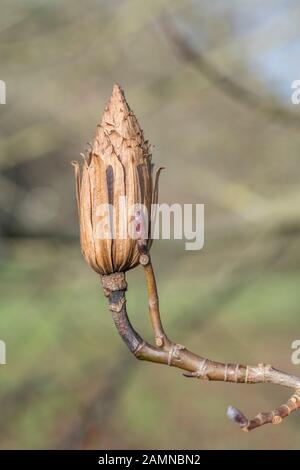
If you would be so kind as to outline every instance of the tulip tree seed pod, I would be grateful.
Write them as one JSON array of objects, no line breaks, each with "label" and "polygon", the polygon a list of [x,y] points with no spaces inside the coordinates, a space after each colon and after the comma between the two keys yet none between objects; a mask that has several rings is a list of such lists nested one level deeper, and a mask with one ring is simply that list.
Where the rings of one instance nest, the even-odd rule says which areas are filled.
[{"label": "tulip tree seed pod", "polygon": [[161,168],[157,169],[154,185],[152,176],[153,168],[151,161],[150,145],[145,138],[137,120],[127,103],[122,90],[119,85],[114,85],[111,97],[105,109],[101,122],[97,127],[95,136],[90,148],[84,156],[83,165],[73,161],[75,168],[76,187],[80,230],[81,249],[84,256],[89,265],[99,274],[106,275],[118,272],[124,272],[134,267],[139,263],[140,253],[139,247],[141,244],[149,249],[151,244],[151,214],[152,204],[157,204],[158,192],[158,179]]}]

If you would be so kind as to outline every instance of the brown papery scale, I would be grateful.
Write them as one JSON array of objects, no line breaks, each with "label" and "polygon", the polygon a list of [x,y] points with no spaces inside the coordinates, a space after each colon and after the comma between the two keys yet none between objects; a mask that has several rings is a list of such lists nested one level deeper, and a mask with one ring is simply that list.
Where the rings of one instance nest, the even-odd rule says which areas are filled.
[{"label": "brown papery scale", "polygon": [[[276,409],[260,413],[253,419],[246,418],[244,413],[229,405],[227,413],[229,418],[239,425],[242,430],[248,431],[269,423],[278,424],[292,412],[300,407],[300,378],[277,370],[270,365],[260,364],[252,366],[217,362],[195,354],[182,345],[172,341],[168,338],[163,328],[160,315],[156,282],[149,251],[151,243],[151,204],[156,204],[158,196],[158,179],[161,168],[157,169],[155,181],[153,181],[150,149],[136,118],[126,102],[123,92],[119,85],[115,85],[93,141],[83,158],[83,163],[73,162],[75,169],[77,198],[80,227],[80,236],[82,252],[87,262],[101,277],[102,284],[116,328],[129,349],[137,359],[173,366],[185,371],[184,376],[208,380],[247,384],[264,383],[272,383],[293,389],[293,394],[287,401]],[[155,345],[147,343],[135,330],[127,317],[125,292],[127,288],[125,272],[140,264],[144,270],[148,294],[149,312],[155,339]],[[109,212],[108,223],[102,223],[104,215],[101,211],[102,204],[109,204],[113,210]],[[120,197],[126,197],[126,207],[119,204]],[[135,229],[135,238],[128,236],[133,225]],[[148,209],[143,215],[140,208],[131,210],[141,205]]]}]

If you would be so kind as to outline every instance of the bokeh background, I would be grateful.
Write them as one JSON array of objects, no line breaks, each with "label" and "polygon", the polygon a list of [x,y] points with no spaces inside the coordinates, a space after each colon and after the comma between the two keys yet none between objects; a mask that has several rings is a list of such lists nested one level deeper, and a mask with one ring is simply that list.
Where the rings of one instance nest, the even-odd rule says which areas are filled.
[{"label": "bokeh background", "polygon": [[[300,338],[300,239],[299,188],[300,108],[291,103],[291,83],[299,77],[299,33],[300,5],[296,0],[194,1],[80,0],[2,0],[0,22],[0,79],[7,83],[6,105],[0,105],[0,221],[1,225],[0,306],[0,338],[7,343],[7,365],[0,367],[0,448],[112,449],[116,448],[197,449],[300,449],[300,414],[292,415],[279,426],[266,426],[246,435],[225,417],[229,403],[252,415],[280,404],[289,393],[270,385],[251,386],[201,382],[183,378],[178,370],[133,360],[113,326],[97,277],[85,263],[80,252],[73,175],[70,161],[77,158],[92,137],[114,83],[119,81],[149,140],[154,144],[153,160],[167,168],[161,178],[160,202],[205,203],[205,248],[200,251],[185,252],[183,242],[159,240],[154,244],[152,254],[158,281],[162,314],[169,336],[199,353],[217,360],[245,363],[265,362],[299,375],[300,367],[291,363],[291,341]],[[151,338],[143,273],[139,268],[128,274],[128,305],[133,324],[147,338]]]}]

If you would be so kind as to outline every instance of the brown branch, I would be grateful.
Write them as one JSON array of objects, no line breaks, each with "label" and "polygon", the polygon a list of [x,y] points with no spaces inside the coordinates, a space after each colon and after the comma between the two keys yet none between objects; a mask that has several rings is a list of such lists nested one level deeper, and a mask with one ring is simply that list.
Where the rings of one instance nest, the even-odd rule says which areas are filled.
[{"label": "brown branch", "polygon": [[166,346],[170,346],[170,342],[165,332],[164,331],[160,316],[159,307],[159,301],[156,282],[150,257],[148,257],[148,261],[146,265],[143,266],[147,285],[148,296],[149,312],[155,339],[156,346],[161,347]]},{"label": "brown branch", "polygon": [[160,20],[161,28],[175,51],[183,60],[190,64],[195,68],[211,83],[232,99],[252,109],[268,116],[269,118],[276,119],[286,126],[300,127],[300,118],[299,114],[282,107],[271,102],[266,102],[258,94],[251,90],[246,88],[219,70],[217,66],[209,61],[203,53],[198,48],[197,51],[193,45],[180,33],[171,20],[165,17]]},{"label": "brown branch", "polygon": [[[245,432],[268,423],[278,424],[288,415],[300,407],[300,378],[275,369],[270,365],[259,364],[255,366],[247,366],[239,364],[226,364],[218,362],[196,355],[182,345],[168,341],[164,341],[161,347],[151,345],[143,340],[139,334],[133,328],[127,315],[125,293],[127,286],[124,273],[115,273],[107,276],[102,276],[102,283],[105,295],[109,298],[109,305],[117,330],[129,349],[137,359],[173,366],[186,371],[185,376],[208,380],[221,381],[235,383],[253,384],[258,383],[269,383],[284,386],[293,389],[293,394],[288,401],[273,411],[259,413],[254,419],[247,419],[243,413],[229,405],[227,413],[228,417],[239,425]],[[154,290],[149,290],[149,298],[157,296],[154,272],[152,268],[146,270],[146,276],[148,283]],[[157,302],[154,317],[160,317]]]}]

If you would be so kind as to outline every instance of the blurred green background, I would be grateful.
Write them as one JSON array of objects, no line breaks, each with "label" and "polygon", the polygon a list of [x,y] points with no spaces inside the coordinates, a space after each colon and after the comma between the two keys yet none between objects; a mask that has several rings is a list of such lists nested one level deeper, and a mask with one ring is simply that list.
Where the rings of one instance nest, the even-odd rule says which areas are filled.
[{"label": "blurred green background", "polygon": [[[7,83],[6,105],[0,105],[0,226],[0,338],[7,343],[7,365],[0,367],[0,448],[143,449],[295,449],[300,448],[300,414],[292,415],[279,426],[266,426],[246,435],[226,418],[226,408],[230,403],[250,415],[278,406],[289,393],[270,385],[246,386],[185,380],[178,370],[134,360],[116,333],[97,277],[85,263],[80,253],[73,172],[69,161],[76,159],[92,137],[114,83],[119,81],[149,140],[154,144],[153,161],[168,168],[161,177],[160,202],[205,203],[205,245],[202,251],[185,251],[182,241],[156,241],[152,253],[159,288],[162,316],[170,337],[202,355],[227,362],[253,363],[264,362],[299,375],[300,367],[291,363],[291,342],[299,337],[300,270],[299,165],[300,137],[300,112],[291,102],[291,82],[299,78],[299,2],[295,1],[239,1],[101,0],[74,1],[2,0],[0,22],[0,79]],[[147,338],[151,339],[143,274],[139,268],[129,273],[128,309],[134,326]]]}]

